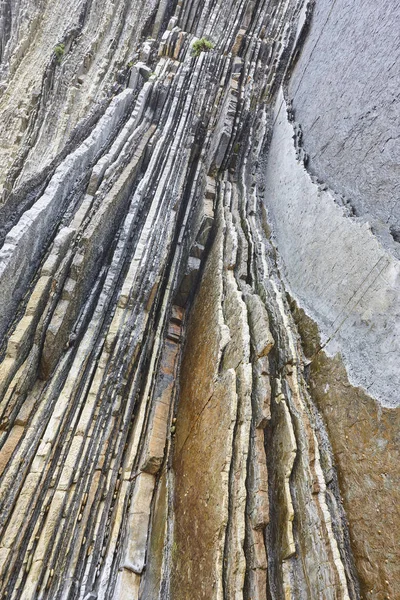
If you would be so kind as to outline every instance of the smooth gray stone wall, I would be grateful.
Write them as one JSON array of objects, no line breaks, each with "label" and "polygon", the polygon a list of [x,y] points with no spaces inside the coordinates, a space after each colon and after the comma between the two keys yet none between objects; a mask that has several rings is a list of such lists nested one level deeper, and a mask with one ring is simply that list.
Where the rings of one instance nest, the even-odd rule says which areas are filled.
[{"label": "smooth gray stone wall", "polygon": [[394,242],[389,232],[400,242],[400,45],[399,41],[400,23],[400,3],[396,0],[317,0],[309,32],[289,85],[289,96],[293,101],[295,120],[302,126],[304,147],[310,158],[308,169],[349,201],[357,214],[368,220],[383,243],[400,257],[400,245]]},{"label": "smooth gray stone wall", "polygon": [[319,326],[326,351],[331,355],[340,351],[345,362],[352,384],[361,386],[385,406],[397,406],[400,402],[400,262],[384,248],[366,223],[348,216],[344,208],[338,205],[329,189],[324,191],[312,181],[302,162],[298,160],[293,140],[294,130],[287,117],[287,108],[282,91],[277,100],[274,131],[268,156],[265,178],[265,200],[273,232],[273,238],[279,253],[281,274],[291,294]]}]

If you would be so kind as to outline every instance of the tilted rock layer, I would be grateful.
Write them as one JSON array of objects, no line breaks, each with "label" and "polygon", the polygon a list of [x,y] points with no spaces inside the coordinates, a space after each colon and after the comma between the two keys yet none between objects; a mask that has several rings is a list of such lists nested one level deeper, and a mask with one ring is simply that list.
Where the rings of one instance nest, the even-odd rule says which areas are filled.
[{"label": "tilted rock layer", "polygon": [[[4,0],[0,6],[0,338],[0,597],[10,599],[100,599],[393,600],[400,596],[398,441],[399,266],[395,207],[366,158],[351,187],[344,108],[333,100],[338,130],[329,127],[323,82],[317,66],[323,62],[330,31],[339,37],[335,52],[346,65],[346,35],[362,46],[363,32],[350,30],[357,22],[355,3],[293,0],[177,0],[38,2]],[[374,121],[351,112],[354,132],[372,143],[390,129],[382,111]],[[370,10],[368,25],[374,32],[380,25],[392,41],[396,25],[387,1],[383,12]],[[192,43],[205,36],[213,46],[195,56]],[[382,204],[372,212],[373,189],[380,189]],[[389,88],[384,105],[399,107]],[[329,61],[325,78],[338,77]],[[392,178],[392,164],[380,157]]]}]

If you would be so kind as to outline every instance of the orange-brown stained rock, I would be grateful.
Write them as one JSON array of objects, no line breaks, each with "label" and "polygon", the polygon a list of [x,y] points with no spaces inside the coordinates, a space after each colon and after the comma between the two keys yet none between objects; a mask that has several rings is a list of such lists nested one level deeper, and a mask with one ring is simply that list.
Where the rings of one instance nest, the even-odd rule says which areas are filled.
[{"label": "orange-brown stained rock", "polygon": [[[159,375],[156,382],[152,402],[152,407],[141,465],[141,470],[149,473],[156,474],[161,466],[164,458],[164,454],[168,430],[168,422],[171,402],[174,391],[174,382],[177,356],[178,356],[179,345],[167,338],[164,342],[162,356],[159,367]],[[180,326],[175,325],[180,330]]]},{"label": "orange-brown stained rock", "polygon": [[344,365],[339,356],[329,359],[323,351],[315,355],[319,342],[315,325],[298,309],[295,314],[303,340],[306,354],[314,357],[310,366],[310,389],[312,396],[325,420],[338,472],[340,488],[349,525],[352,549],[361,585],[361,597],[366,600],[394,600],[400,597],[400,409],[383,408],[363,391],[350,385]]},{"label": "orange-brown stained rock", "polygon": [[210,255],[198,293],[189,320],[180,380],[181,385],[173,464],[175,476],[174,520],[174,536],[172,548],[172,566],[171,597],[175,600],[211,600],[222,593],[222,558],[225,530],[228,513],[228,480],[234,422],[236,414],[236,378],[233,370],[229,370],[218,376],[221,332],[218,314],[221,291],[220,257],[220,241],[218,237]]},{"label": "orange-brown stained rock", "polygon": [[177,426],[175,449],[175,454],[179,454],[182,445],[195,421],[214,392],[215,384],[218,374],[220,350],[222,334],[221,329],[222,312],[220,305],[222,294],[222,270],[221,257],[222,247],[221,243],[222,231],[217,237],[210,252],[205,268],[202,280],[188,321],[185,345],[183,351],[180,380],[180,396],[178,409],[179,419]]},{"label": "orange-brown stained rock", "polygon": [[174,458],[174,466],[176,477],[175,500],[175,528],[172,564],[173,572],[171,597],[175,600],[195,600],[216,598],[222,587],[222,564],[226,524],[228,515],[228,481],[234,421],[231,416],[230,407],[235,401],[235,376],[233,371],[228,371],[222,379],[218,382],[214,393],[195,425],[183,448]]},{"label": "orange-brown stained rock", "polygon": [[7,439],[0,452],[0,476],[6,467],[8,462],[20,439],[24,431],[24,427],[19,425],[15,425],[12,429]]}]

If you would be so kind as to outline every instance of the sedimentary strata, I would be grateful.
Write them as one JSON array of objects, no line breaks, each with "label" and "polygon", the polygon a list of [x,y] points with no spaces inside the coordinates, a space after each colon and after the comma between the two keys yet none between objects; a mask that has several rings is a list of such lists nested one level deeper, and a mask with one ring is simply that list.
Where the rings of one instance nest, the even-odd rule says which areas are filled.
[{"label": "sedimentary strata", "polygon": [[[312,3],[239,0],[200,3],[193,1],[92,2],[75,0],[67,10],[61,1],[35,6],[23,0],[0,5],[1,94],[0,103],[1,168],[0,331],[0,598],[147,599],[380,599],[397,597],[396,514],[394,421],[396,400],[394,358],[382,359],[382,347],[398,343],[396,326],[388,338],[382,332],[389,313],[397,315],[397,259],[365,225],[360,225],[307,170],[306,151],[289,96],[311,20]],[[384,463],[390,453],[378,509],[392,517],[378,529],[392,541],[372,547],[378,534],[372,527],[372,505],[362,514],[361,500]],[[379,460],[358,475],[356,465],[362,455],[374,456],[374,439],[358,445],[359,423],[349,417],[352,402],[362,403],[371,429],[380,427]],[[323,279],[323,262],[336,252],[338,279]],[[376,259],[376,271],[392,291],[384,295],[368,265]],[[343,257],[347,239],[358,265],[349,270]],[[213,46],[195,56],[192,44],[205,36]],[[371,328],[357,328],[368,312]],[[348,443],[350,426],[358,434]]]}]

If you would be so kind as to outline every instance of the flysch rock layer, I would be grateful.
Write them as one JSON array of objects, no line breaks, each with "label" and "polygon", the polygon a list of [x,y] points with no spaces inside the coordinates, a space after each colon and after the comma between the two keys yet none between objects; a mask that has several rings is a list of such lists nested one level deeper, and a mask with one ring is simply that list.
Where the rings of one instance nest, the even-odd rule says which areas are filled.
[{"label": "flysch rock layer", "polygon": [[[396,476],[395,404],[395,359],[380,355],[396,341],[395,292],[382,293],[382,276],[389,289],[396,277],[397,263],[366,226],[361,226],[316,187],[305,169],[301,137],[286,108],[285,94],[307,33],[314,3],[293,0],[165,1],[122,2],[77,0],[70,2],[3,1],[0,6],[0,300],[0,597],[6,599],[135,599],[354,600],[392,600],[399,595]],[[333,280],[325,224],[337,224],[339,240],[353,249],[358,266],[348,270],[337,252],[338,278]],[[195,57],[192,43],[206,36],[213,46]],[[369,261],[376,257],[377,278],[370,281]],[[390,339],[380,332],[390,311]],[[374,491],[375,496],[364,509],[362,499]],[[374,398],[353,386],[362,384]]]}]

